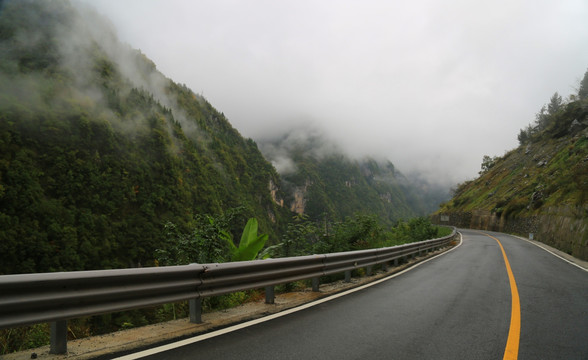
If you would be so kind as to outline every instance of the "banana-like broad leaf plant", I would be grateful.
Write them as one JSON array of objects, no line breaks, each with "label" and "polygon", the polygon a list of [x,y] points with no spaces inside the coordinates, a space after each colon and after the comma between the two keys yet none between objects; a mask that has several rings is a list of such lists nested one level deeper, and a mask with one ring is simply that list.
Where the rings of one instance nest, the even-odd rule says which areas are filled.
[{"label": "banana-like broad leaf plant", "polygon": [[256,218],[250,218],[245,226],[238,248],[229,238],[228,241],[231,251],[232,257],[231,261],[244,261],[253,260],[256,258],[268,239],[268,234],[257,235],[258,227],[258,222]]}]

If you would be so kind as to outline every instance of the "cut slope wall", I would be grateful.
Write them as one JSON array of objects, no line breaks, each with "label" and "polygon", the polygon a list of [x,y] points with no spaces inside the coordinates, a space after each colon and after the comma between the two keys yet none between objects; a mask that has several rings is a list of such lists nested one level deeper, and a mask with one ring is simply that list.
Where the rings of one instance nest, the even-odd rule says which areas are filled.
[{"label": "cut slope wall", "polygon": [[476,210],[469,212],[457,212],[436,214],[432,216],[432,222],[439,224],[474,229],[503,232],[520,235],[527,237],[532,233],[534,239],[556,248],[582,260],[588,260],[588,206],[572,207],[568,206],[550,207],[544,210],[540,214],[528,216],[520,216],[512,218],[505,218],[485,210]]}]

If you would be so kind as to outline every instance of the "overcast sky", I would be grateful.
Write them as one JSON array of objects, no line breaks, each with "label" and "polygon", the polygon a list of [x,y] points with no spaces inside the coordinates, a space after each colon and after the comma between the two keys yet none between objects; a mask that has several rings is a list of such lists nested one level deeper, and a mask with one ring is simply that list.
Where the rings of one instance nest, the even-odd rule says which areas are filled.
[{"label": "overcast sky", "polygon": [[479,170],[483,155],[501,155],[518,145],[517,135],[556,91],[565,97],[574,92],[588,67],[588,0],[504,0],[482,1],[467,0],[313,1],[137,0],[87,0],[115,25],[120,39],[139,49],[155,62],[159,70],[176,82],[185,84],[208,99],[243,135],[257,140],[277,134],[295,125],[315,126],[323,130],[352,154],[386,156],[404,173],[417,171],[446,183],[455,183],[474,178]]}]

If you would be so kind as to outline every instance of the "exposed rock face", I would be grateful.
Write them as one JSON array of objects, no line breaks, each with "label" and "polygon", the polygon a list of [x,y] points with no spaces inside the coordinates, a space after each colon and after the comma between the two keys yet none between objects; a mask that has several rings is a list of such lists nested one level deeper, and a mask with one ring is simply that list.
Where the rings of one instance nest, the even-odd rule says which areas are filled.
[{"label": "exposed rock face", "polygon": [[310,180],[306,180],[304,186],[295,188],[293,193],[294,199],[291,205],[291,211],[292,211],[300,215],[304,214],[306,204],[306,200],[305,198],[308,187],[313,184]]},{"label": "exposed rock face", "polygon": [[387,202],[388,203],[392,203],[392,195],[389,193],[379,194],[380,199]]},{"label": "exposed rock face", "polygon": [[571,124],[569,130],[570,133],[579,131],[584,127],[582,123],[580,123],[576,118]]},{"label": "exposed rock face", "polygon": [[277,194],[278,190],[279,190],[278,186],[274,183],[273,179],[270,179],[269,186],[270,194],[273,201],[278,205],[282,207],[284,206],[284,200],[278,197]]}]

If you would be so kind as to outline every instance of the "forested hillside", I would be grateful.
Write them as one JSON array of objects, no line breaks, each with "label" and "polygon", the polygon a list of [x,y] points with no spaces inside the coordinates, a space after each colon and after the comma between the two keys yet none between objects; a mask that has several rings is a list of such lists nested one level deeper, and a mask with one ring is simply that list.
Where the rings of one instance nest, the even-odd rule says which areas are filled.
[{"label": "forested hillside", "polygon": [[154,265],[154,251],[162,245],[164,225],[168,220],[184,231],[189,230],[196,214],[219,214],[239,206],[241,217],[234,225],[234,232],[239,234],[248,217],[257,217],[262,231],[274,237],[290,218],[292,213],[273,202],[269,190],[269,182],[280,183],[273,166],[263,158],[254,141],[244,138],[230,124],[226,118],[201,96],[165,77],[141,52],[119,42],[109,25],[91,10],[62,1],[2,1],[0,5],[0,252],[0,274],[130,267]]},{"label": "forested hillside", "polygon": [[[281,199],[287,207],[299,214],[303,214],[316,221],[340,221],[357,213],[375,214],[386,223],[390,225],[399,220],[428,214],[433,211],[443,199],[442,190],[428,190],[424,183],[419,187],[409,180],[388,161],[369,158],[357,160],[345,155],[344,151],[330,141],[321,133],[307,130],[293,130],[273,140],[260,141],[260,147],[265,156],[274,163],[282,178],[282,187],[285,197]],[[436,198],[441,199],[431,208],[427,202]]]},{"label": "forested hillside", "polygon": [[453,199],[442,205],[437,215],[445,215],[449,222],[461,226],[474,227],[508,231],[525,235],[534,234],[535,238],[582,258],[588,258],[588,72],[586,72],[577,95],[572,95],[566,103],[557,92],[536,116],[536,121],[520,131],[518,138],[520,146],[500,157],[484,156],[481,169],[479,178],[457,185]]},{"label": "forested hillside", "polygon": [[[0,255],[0,274],[118,268],[158,265],[158,254],[174,253],[181,239],[216,242],[219,233],[229,229],[233,239],[238,239],[248,218],[257,218],[260,232],[270,235],[267,245],[282,243],[295,214],[303,214],[314,224],[332,224],[353,220],[358,213],[386,225],[429,212],[439,195],[424,183],[417,187],[386,160],[353,160],[335,147],[326,149],[323,137],[305,136],[302,142],[292,144],[287,136],[262,144],[267,160],[253,140],[244,138],[204,97],[165,77],[145,55],[118,40],[110,23],[85,5],[67,1],[16,0],[0,2]],[[285,151],[294,171],[284,171],[277,156]],[[273,161],[281,174],[268,162]],[[219,254],[228,249],[215,249]]]}]

